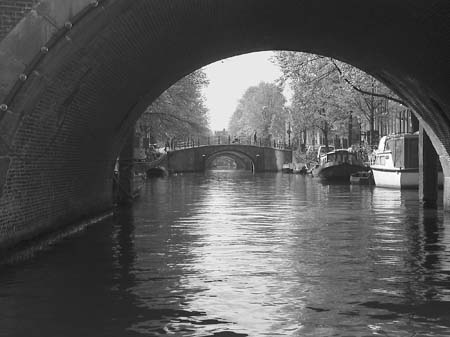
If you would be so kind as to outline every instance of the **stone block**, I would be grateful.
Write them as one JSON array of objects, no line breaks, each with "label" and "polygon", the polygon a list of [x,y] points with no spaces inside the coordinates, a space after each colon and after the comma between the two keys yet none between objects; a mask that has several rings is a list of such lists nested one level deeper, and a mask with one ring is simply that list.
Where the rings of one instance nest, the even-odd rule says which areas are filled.
[{"label": "stone block", "polygon": [[6,182],[7,173],[10,165],[10,158],[6,157],[0,157],[0,198],[1,198],[3,190],[3,188]]}]

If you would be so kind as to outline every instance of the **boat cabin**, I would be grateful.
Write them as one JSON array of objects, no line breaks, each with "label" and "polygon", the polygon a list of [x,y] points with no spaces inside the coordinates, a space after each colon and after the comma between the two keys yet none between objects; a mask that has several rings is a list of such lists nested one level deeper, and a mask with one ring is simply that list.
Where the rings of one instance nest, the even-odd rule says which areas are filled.
[{"label": "boat cabin", "polygon": [[380,139],[379,146],[375,154],[375,159],[374,164],[383,166],[386,165],[386,159],[390,159],[388,155],[391,155],[394,167],[399,168],[418,168],[419,164],[418,157],[418,146],[419,136],[416,134],[402,134],[400,135],[395,135],[387,137],[385,136]]},{"label": "boat cabin", "polygon": [[327,153],[335,150],[334,146],[330,145],[328,147],[324,145],[320,145],[317,152],[317,158],[320,162],[320,159],[323,155]]},{"label": "boat cabin", "polygon": [[353,165],[359,165],[360,163],[355,152],[349,152],[349,151],[345,149],[340,149],[342,150],[337,150],[329,152],[324,155],[323,154],[320,158],[320,165],[324,165],[326,163],[331,162],[339,164],[343,163],[347,163]]}]

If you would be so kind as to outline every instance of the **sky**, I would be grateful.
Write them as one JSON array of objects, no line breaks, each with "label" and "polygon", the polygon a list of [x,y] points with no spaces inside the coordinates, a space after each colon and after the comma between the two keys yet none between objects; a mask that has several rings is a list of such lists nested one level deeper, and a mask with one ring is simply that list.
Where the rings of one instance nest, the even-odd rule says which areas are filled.
[{"label": "sky", "polygon": [[203,89],[203,93],[206,101],[206,105],[209,110],[210,122],[210,126],[213,131],[220,130],[228,127],[228,123],[231,116],[237,107],[238,101],[249,87],[257,85],[262,81],[267,82],[273,82],[281,76],[281,71],[277,66],[270,62],[269,58],[274,54],[271,51],[246,54],[226,59],[213,63],[203,68],[210,82],[209,86]]}]

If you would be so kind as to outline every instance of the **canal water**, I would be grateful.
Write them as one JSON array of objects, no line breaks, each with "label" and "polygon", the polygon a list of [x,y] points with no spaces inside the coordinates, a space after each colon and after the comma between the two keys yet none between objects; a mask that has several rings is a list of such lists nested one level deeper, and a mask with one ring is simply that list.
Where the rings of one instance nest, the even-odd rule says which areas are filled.
[{"label": "canal water", "polygon": [[0,336],[219,336],[450,336],[450,219],[440,211],[423,210],[417,200],[417,190],[408,192],[363,186],[327,185],[309,177],[281,174],[256,174],[233,171],[213,171],[203,175],[190,174],[155,179],[148,182],[139,200],[129,209],[118,210],[115,216],[59,242],[28,260],[0,270]]}]

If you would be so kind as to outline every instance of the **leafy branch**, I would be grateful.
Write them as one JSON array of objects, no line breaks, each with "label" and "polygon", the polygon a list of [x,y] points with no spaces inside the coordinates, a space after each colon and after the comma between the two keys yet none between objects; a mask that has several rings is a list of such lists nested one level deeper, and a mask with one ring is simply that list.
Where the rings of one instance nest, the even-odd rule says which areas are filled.
[{"label": "leafy branch", "polygon": [[169,117],[173,119],[177,120],[183,123],[185,123],[195,128],[200,129],[205,128],[202,125],[194,121],[184,118],[181,117],[171,113],[165,112],[159,112],[149,111],[144,114],[149,115],[156,115],[164,117]]},{"label": "leafy branch", "polygon": [[381,94],[367,91],[360,88],[354,84],[346,77],[344,75],[342,71],[338,65],[336,63],[334,59],[330,58],[330,60],[339,74],[344,80],[347,84],[351,86],[353,89],[362,94],[367,95],[373,96],[386,99],[400,104],[404,106],[408,106],[406,105],[408,104],[401,100],[389,95]]}]

